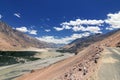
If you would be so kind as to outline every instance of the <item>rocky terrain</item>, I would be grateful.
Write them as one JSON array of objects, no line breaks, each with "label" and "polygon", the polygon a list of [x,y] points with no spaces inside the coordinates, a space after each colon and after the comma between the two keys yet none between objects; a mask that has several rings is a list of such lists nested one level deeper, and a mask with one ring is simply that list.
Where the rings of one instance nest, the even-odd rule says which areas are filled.
[{"label": "rocky terrain", "polygon": [[76,55],[67,59],[52,65],[47,67],[43,69],[37,70],[36,71],[22,76],[17,79],[20,80],[89,80],[90,78],[97,69],[98,65],[100,62],[102,55],[103,54],[105,53],[103,52],[106,47],[120,47],[118,46],[120,42],[120,30],[118,30],[113,32],[112,32],[105,35],[107,37],[102,38],[102,40],[97,41],[89,45],[89,46],[78,52],[77,53]]}]

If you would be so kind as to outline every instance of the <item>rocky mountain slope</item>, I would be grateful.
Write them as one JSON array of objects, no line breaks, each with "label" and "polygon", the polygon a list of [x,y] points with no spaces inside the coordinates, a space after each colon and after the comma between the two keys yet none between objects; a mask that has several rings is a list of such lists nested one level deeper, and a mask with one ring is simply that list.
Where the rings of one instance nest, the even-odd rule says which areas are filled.
[{"label": "rocky mountain slope", "polygon": [[23,33],[13,29],[8,25],[5,23],[0,21],[0,50],[14,50],[22,48],[34,47],[39,48],[54,47],[54,44],[47,43],[42,41],[40,41],[27,35]]},{"label": "rocky mountain slope", "polygon": [[24,75],[17,79],[20,80],[40,80],[38,79],[45,80],[89,80],[89,77],[93,75],[92,74],[96,71],[98,64],[99,66],[100,59],[102,55],[105,48],[108,47],[117,47],[118,44],[119,46],[120,40],[120,30],[116,31],[106,34],[108,35],[101,40],[97,41],[85,48],[81,51],[79,51],[77,55],[74,56],[62,61],[47,67],[39,70],[35,70],[35,71],[28,74]]},{"label": "rocky mountain slope", "polygon": [[[120,30],[115,31],[117,30],[110,32],[106,34],[95,34],[87,37],[81,38],[79,38],[75,40],[67,45],[63,46],[65,47],[59,48],[61,49],[57,51],[66,52],[77,53],[85,48],[90,45],[94,43],[102,40],[113,34],[118,31]],[[119,43],[118,46],[120,45]]]}]

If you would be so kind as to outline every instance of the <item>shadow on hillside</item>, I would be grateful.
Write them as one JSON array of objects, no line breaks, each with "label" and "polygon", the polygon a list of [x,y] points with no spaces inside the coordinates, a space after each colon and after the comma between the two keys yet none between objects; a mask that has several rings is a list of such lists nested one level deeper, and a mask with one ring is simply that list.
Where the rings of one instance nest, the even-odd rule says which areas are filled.
[{"label": "shadow on hillside", "polygon": [[8,65],[12,64],[21,63],[25,63],[27,61],[32,61],[40,59],[41,58],[35,58],[34,55],[39,52],[33,51],[0,51],[0,66]]}]

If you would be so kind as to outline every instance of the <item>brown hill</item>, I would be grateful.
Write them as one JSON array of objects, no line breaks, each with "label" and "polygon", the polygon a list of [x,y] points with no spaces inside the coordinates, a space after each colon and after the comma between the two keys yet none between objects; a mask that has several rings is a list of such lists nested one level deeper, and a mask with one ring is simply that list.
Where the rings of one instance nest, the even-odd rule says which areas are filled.
[{"label": "brown hill", "polygon": [[51,47],[52,45],[53,44],[49,44],[45,42],[41,41],[40,41],[25,34],[19,31],[12,29],[10,26],[3,22],[0,22],[0,50],[14,50],[22,48],[34,47],[39,48]]},{"label": "brown hill", "polygon": [[78,54],[65,60],[52,65],[40,70],[35,70],[35,71],[28,74],[21,76],[23,77],[18,78],[18,80],[89,80],[88,78],[94,73],[98,65],[97,64],[99,63],[99,59],[101,56],[101,54],[105,47],[116,47],[116,45],[119,45],[120,41],[120,30],[116,31],[115,31],[106,35],[109,35],[105,38],[99,41],[97,41],[87,47],[83,50],[79,52],[78,53]]}]

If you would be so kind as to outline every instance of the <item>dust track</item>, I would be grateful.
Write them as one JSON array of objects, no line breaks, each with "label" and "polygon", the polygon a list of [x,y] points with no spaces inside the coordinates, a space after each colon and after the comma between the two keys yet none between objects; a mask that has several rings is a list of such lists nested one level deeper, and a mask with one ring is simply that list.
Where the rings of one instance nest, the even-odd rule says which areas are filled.
[{"label": "dust track", "polygon": [[106,50],[104,52],[103,57],[101,61],[101,65],[97,73],[97,79],[94,80],[120,80],[120,48],[106,48]]}]

